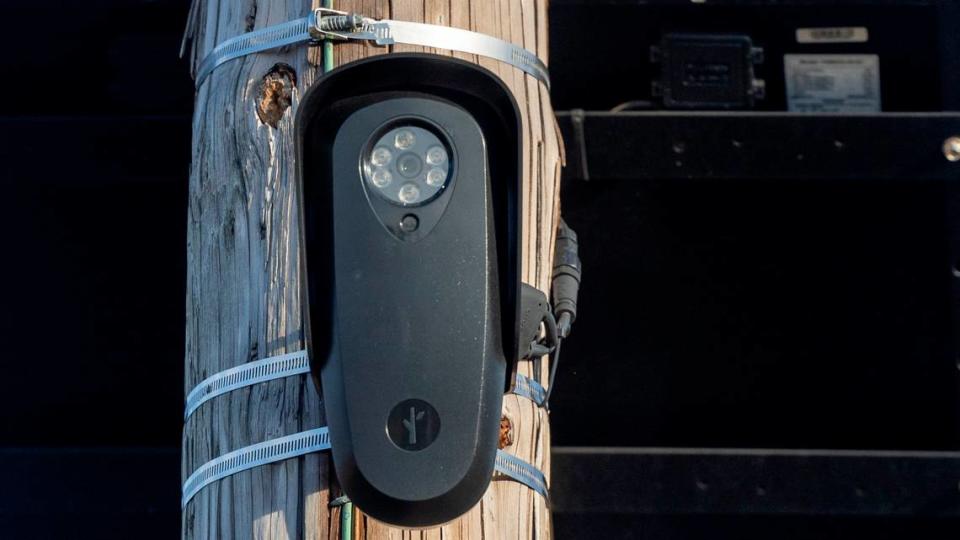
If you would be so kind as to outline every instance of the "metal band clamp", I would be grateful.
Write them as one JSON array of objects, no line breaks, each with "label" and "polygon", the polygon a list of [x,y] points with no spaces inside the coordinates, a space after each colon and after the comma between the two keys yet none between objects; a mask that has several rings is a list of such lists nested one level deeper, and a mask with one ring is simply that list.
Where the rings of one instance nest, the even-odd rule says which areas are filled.
[{"label": "metal band clamp", "polygon": [[326,427],[301,432],[241,448],[222,455],[202,465],[194,471],[182,486],[182,509],[205,486],[239,472],[263,465],[277,462],[311,453],[330,449],[329,433]]},{"label": "metal band clamp", "polygon": [[[215,482],[249,469],[331,449],[328,427],[320,427],[241,448],[218,457],[202,465],[193,472],[183,485],[182,492],[181,507],[185,508],[192,498],[205,487]],[[545,498],[549,505],[549,497],[546,479],[542,472],[532,465],[502,450],[498,450],[495,462],[495,472],[506,476],[527,486]]]},{"label": "metal band clamp", "polygon": [[[181,504],[184,509],[189,501],[207,485],[252,468],[331,449],[327,426],[269,440],[226,453],[203,464],[194,471],[183,484]],[[190,391],[186,400],[184,418],[185,422],[203,403],[231,391],[261,383],[310,372],[308,353],[304,350],[251,362],[219,372],[203,380]],[[531,464],[499,449],[495,461],[495,472],[522,483],[545,498],[549,505],[549,494],[546,479],[542,472]],[[514,394],[528,398],[540,407],[544,406],[547,391],[534,380],[517,373],[514,388]]]},{"label": "metal band clamp", "polygon": [[549,89],[550,85],[548,70],[544,63],[535,53],[509,42],[489,35],[453,27],[384,19],[379,20],[345,12],[322,8],[318,8],[307,17],[257,30],[228,39],[215,47],[201,62],[197,71],[196,88],[200,87],[208,76],[219,66],[230,60],[255,53],[299,43],[316,43],[323,40],[343,41],[347,40],[372,42],[379,46],[402,44],[422,46],[449,50],[483,56],[507,63],[535,77]]},{"label": "metal band clamp", "polygon": [[217,373],[203,380],[192,389],[186,399],[184,415],[184,422],[204,403],[209,400],[237,389],[263,382],[300,374],[310,373],[309,359],[306,350],[296,352],[277,356],[246,363]]},{"label": "metal band clamp", "polygon": [[[188,393],[185,404],[184,422],[204,403],[218,396],[223,395],[235,390],[261,383],[310,372],[309,358],[306,349],[296,352],[280,355],[246,363],[214,374],[201,381]],[[535,380],[518,373],[515,378],[513,394],[532,400],[539,408],[545,406],[547,390]]]}]

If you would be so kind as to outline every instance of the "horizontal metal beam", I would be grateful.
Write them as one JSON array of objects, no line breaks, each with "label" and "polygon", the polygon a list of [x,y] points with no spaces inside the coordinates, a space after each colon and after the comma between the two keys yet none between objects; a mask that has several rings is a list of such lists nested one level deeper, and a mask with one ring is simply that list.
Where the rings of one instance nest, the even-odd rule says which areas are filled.
[{"label": "horizontal metal beam", "polygon": [[701,9],[728,5],[742,7],[796,6],[828,6],[833,7],[850,5],[857,6],[875,6],[879,5],[910,6],[936,6],[944,2],[940,0],[775,0],[712,0],[708,2],[692,2],[688,0],[551,0],[551,7],[558,6],[572,6],[588,5],[592,7],[599,6],[627,6],[640,8],[652,6],[665,6],[688,7],[695,9]]},{"label": "horizontal metal beam", "polygon": [[560,111],[558,118],[568,151],[567,177],[613,180],[691,178],[721,179],[876,180],[931,180],[960,179],[960,162],[950,162],[944,157],[943,144],[948,137],[960,135],[960,114],[936,113],[895,113],[871,115],[826,115],[775,113],[700,112],[694,113],[660,112],[588,112],[581,114]]},{"label": "horizontal metal beam", "polygon": [[[942,524],[955,523],[960,502],[956,479],[960,478],[960,452],[829,451],[744,449],[587,448],[557,447],[553,449],[552,499],[562,538],[582,538],[577,530],[605,531],[628,537],[631,528],[642,525],[654,537],[677,537],[654,532],[651,525],[685,531],[705,519],[729,516],[719,523],[731,526],[730,519],[764,515],[771,519],[871,519],[870,523],[887,523],[896,518],[931,518]],[[170,538],[179,530],[179,452],[177,448],[0,449],[0,476],[6,489],[0,499],[0,525],[6,537],[70,537],[82,531],[85,538]],[[767,524],[767,529],[776,530],[776,523],[753,519],[750,524]],[[744,522],[734,522],[734,530],[757,528]],[[718,526],[713,521],[700,528]],[[655,522],[637,521],[651,517]]]},{"label": "horizontal metal beam", "polygon": [[604,448],[554,447],[552,455],[552,477],[551,492],[555,511],[563,513],[648,514],[662,515],[701,514],[873,516],[960,516],[960,452],[917,452],[735,449]]}]

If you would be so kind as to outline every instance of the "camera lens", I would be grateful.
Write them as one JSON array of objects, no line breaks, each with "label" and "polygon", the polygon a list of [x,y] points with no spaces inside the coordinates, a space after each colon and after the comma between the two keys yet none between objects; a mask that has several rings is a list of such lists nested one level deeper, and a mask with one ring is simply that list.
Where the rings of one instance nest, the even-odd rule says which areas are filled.
[{"label": "camera lens", "polygon": [[410,153],[405,153],[400,156],[397,161],[397,171],[403,176],[407,178],[414,178],[418,176],[422,170],[423,165],[421,159],[416,154]]},{"label": "camera lens", "polygon": [[439,129],[433,129],[420,120],[413,120],[408,123],[399,123],[393,119],[385,129],[377,132],[361,156],[361,176],[367,188],[371,188],[376,195],[400,206],[418,206],[426,204],[440,196],[454,178],[455,148]]}]

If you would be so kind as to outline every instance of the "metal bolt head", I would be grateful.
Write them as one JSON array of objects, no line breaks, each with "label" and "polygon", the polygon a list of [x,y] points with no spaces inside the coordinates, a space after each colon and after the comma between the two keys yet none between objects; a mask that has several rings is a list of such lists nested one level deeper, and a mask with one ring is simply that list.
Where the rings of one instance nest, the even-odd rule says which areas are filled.
[{"label": "metal bolt head", "polygon": [[951,162],[956,162],[960,161],[960,136],[953,136],[947,139],[946,139],[943,145],[943,153],[947,160]]}]

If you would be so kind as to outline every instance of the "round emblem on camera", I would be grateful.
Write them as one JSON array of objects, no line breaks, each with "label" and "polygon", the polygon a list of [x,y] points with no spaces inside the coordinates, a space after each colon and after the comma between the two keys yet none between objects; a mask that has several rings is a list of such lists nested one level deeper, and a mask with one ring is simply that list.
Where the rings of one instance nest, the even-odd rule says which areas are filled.
[{"label": "round emblem on camera", "polygon": [[392,409],[387,422],[387,435],[398,448],[409,451],[419,451],[429,446],[435,441],[440,429],[440,419],[435,409],[427,402],[417,399],[409,399],[401,402]]}]

